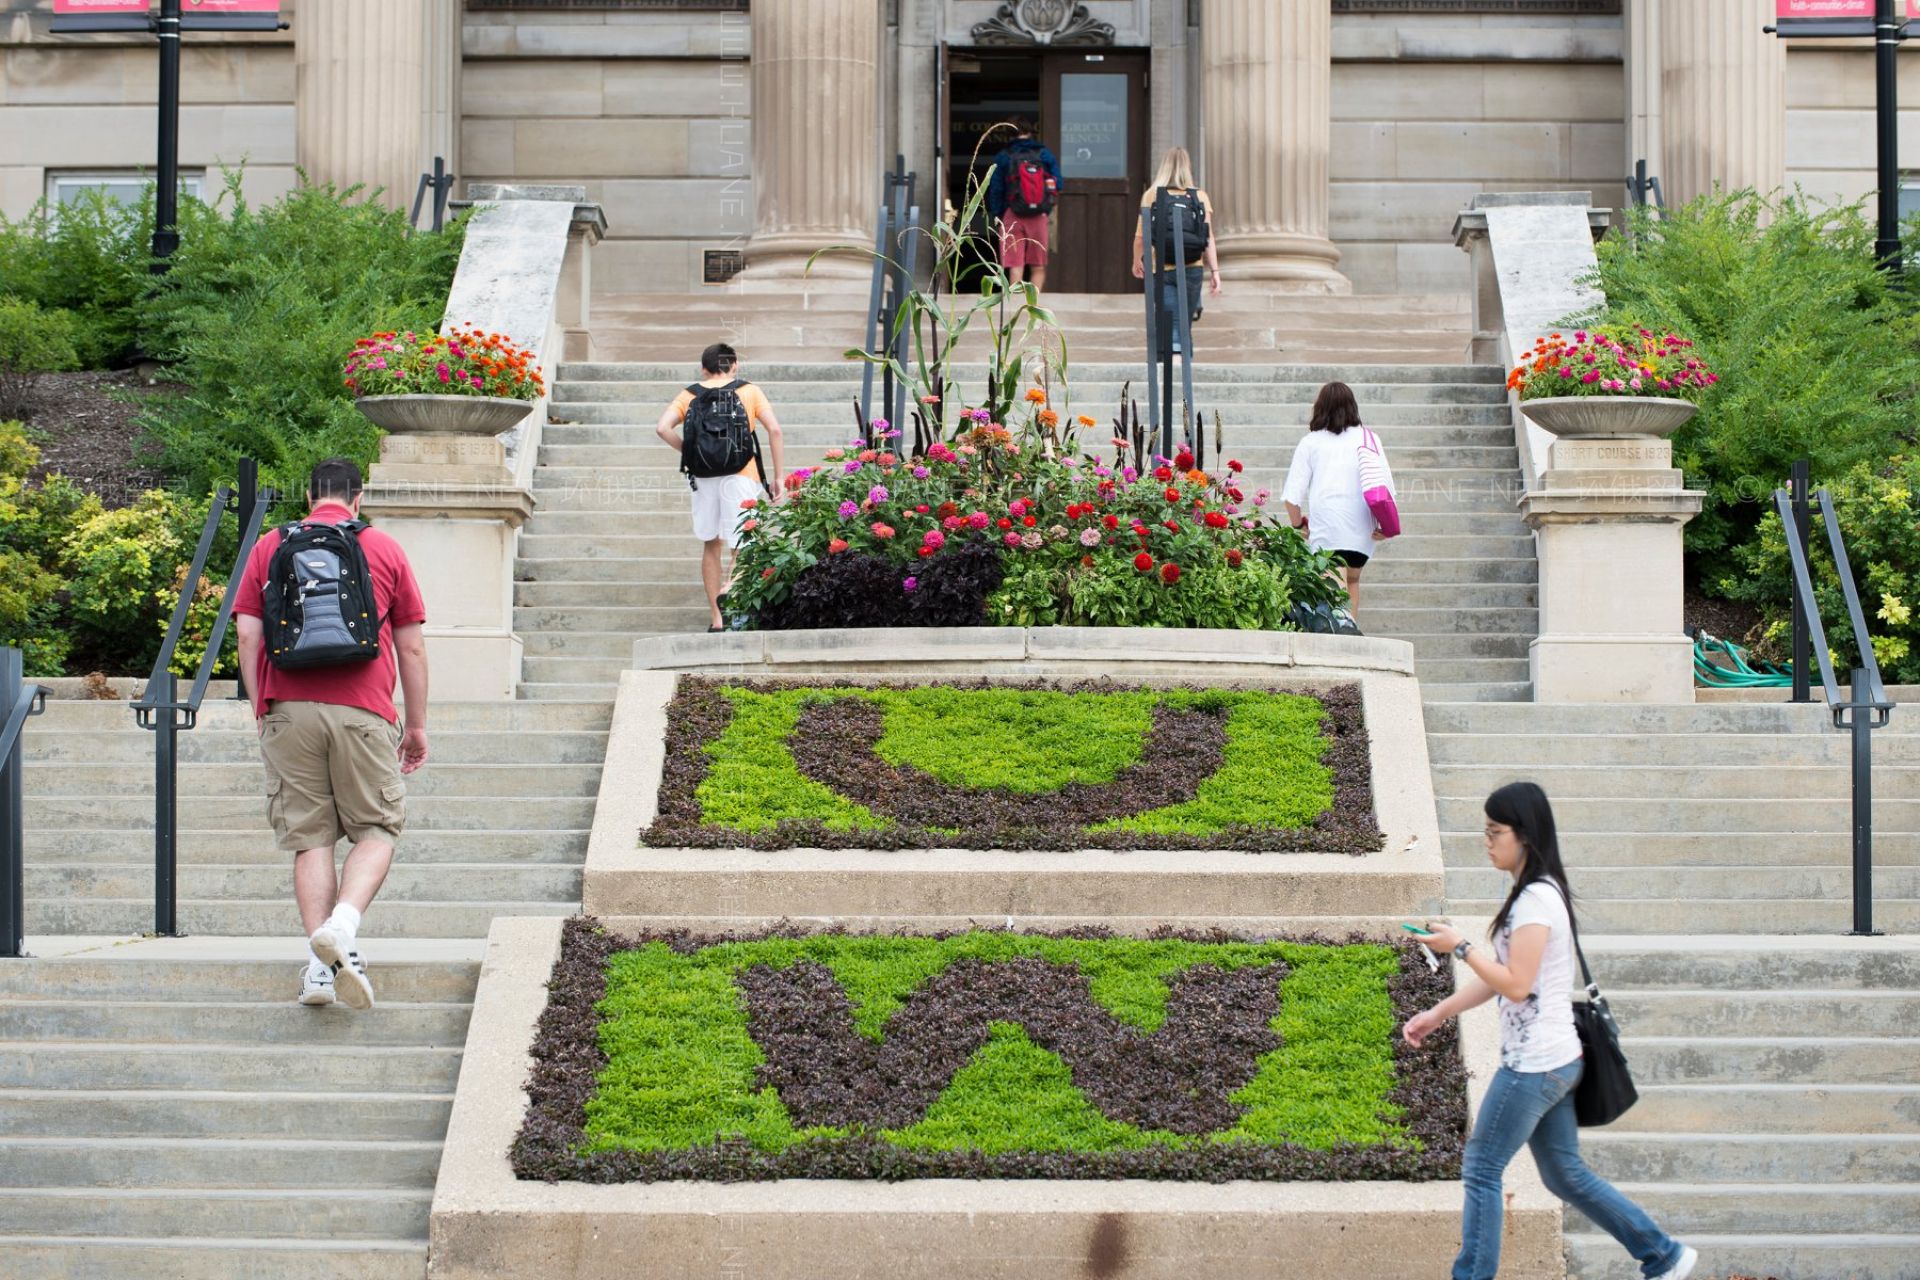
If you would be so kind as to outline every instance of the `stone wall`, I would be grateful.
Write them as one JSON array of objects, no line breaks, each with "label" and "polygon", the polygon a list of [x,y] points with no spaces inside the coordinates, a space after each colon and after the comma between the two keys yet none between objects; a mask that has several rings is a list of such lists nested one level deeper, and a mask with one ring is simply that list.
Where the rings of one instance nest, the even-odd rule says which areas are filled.
[{"label": "stone wall", "polygon": [[750,93],[748,16],[743,12],[468,10],[465,20],[462,96],[462,179],[468,182],[563,182],[583,185],[607,215],[609,235],[594,251],[595,293],[688,292],[700,287],[703,249],[739,249],[752,228],[753,194],[748,174]]},{"label": "stone wall", "polygon": [[[0,0],[0,215],[19,218],[48,193],[48,172],[151,171],[157,155],[157,48],[151,36],[53,36],[47,31],[52,0]],[[291,32],[264,34],[204,32],[188,34],[183,43],[180,160],[183,169],[207,171],[206,191],[219,187],[219,166],[245,166],[245,192],[251,201],[271,200],[291,188],[295,180],[294,65]]]},{"label": "stone wall", "polygon": [[1591,190],[1597,206],[1617,206],[1625,199],[1626,151],[1622,22],[1619,17],[1335,15],[1333,29],[1331,199],[1330,235],[1343,254],[1339,266],[1360,293],[1462,293],[1470,286],[1463,257],[1451,239],[1452,218],[1482,191]]},{"label": "stone wall", "polygon": [[[1800,186],[1809,196],[1851,202],[1876,191],[1875,81],[1872,46],[1865,41],[1816,41],[1790,45],[1787,63],[1786,163],[1788,184]],[[1903,45],[1899,68],[1900,136],[1899,162],[1904,173],[1920,170],[1920,42]]]}]

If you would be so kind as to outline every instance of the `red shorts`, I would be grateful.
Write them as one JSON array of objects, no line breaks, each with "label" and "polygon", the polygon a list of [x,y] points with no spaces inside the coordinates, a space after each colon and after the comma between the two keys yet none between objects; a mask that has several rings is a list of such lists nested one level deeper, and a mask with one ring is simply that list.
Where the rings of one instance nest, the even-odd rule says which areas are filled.
[{"label": "red shorts", "polygon": [[1048,263],[1049,216],[1044,214],[1023,216],[1008,212],[1002,216],[1000,254],[1001,264],[1008,269],[1030,266],[1043,267]]}]

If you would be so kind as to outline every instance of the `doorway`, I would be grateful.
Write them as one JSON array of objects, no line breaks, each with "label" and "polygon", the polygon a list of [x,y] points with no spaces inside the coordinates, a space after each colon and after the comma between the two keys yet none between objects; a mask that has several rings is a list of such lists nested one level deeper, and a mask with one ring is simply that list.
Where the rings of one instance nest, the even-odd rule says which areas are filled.
[{"label": "doorway", "polygon": [[[1036,121],[1037,135],[1059,158],[1064,184],[1054,213],[1047,288],[1051,292],[1126,293],[1141,288],[1131,275],[1131,244],[1140,195],[1147,182],[1147,54],[1139,51],[1035,50],[953,50],[946,57],[947,150],[946,197],[956,211],[963,210],[975,183],[987,182],[995,158],[1011,135],[1003,129],[982,143],[992,125],[1024,115]],[[978,266],[963,268],[955,288],[977,288]],[[984,209],[972,230],[986,234]]]}]

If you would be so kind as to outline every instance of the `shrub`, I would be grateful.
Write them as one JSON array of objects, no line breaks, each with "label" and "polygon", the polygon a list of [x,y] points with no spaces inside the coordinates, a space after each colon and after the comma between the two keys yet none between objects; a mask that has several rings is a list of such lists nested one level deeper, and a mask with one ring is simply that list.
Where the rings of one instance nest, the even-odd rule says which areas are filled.
[{"label": "shrub", "polygon": [[[1858,463],[1833,487],[1832,494],[1876,656],[1887,683],[1920,683],[1920,472],[1920,453],[1912,453],[1878,464]],[[1741,572],[1727,575],[1716,586],[1727,597],[1760,605],[1764,615],[1756,645],[1761,655],[1780,662],[1790,659],[1791,569],[1782,525],[1776,512],[1768,512],[1754,541],[1735,551]],[[1839,578],[1816,510],[1808,552],[1824,628],[1840,679],[1859,663]]]},{"label": "shrub", "polygon": [[0,296],[0,419],[25,417],[30,390],[35,374],[70,370],[80,363],[75,348],[75,327],[72,314],[60,309],[47,310],[32,302]]},{"label": "shrub", "polygon": [[1920,384],[1920,315],[1912,295],[1876,267],[1872,250],[1876,228],[1858,207],[1828,210],[1796,197],[1771,202],[1748,192],[1709,196],[1661,214],[1641,209],[1627,211],[1625,233],[1600,242],[1598,283],[1608,298],[1604,322],[1686,333],[1721,379],[1700,395],[1701,410],[1674,437],[1676,463],[1707,496],[1705,510],[1685,530],[1699,582],[1718,590],[1743,564],[1733,549],[1751,543],[1768,509],[1765,501],[1796,459],[1811,458],[1816,482],[1834,481],[1858,463],[1883,458],[1914,439],[1913,397]]},{"label": "shrub", "polygon": [[[90,189],[56,209],[43,202],[18,222],[0,218],[0,293],[73,313],[77,356],[84,368],[114,368],[123,363],[135,343],[139,301],[153,285],[150,251],[153,213],[153,187],[149,185],[139,200],[127,205]],[[183,208],[198,203],[183,198]]]},{"label": "shrub", "polygon": [[459,221],[446,233],[411,235],[405,215],[323,186],[301,186],[276,204],[254,210],[240,194],[237,175],[229,175],[222,203],[231,205],[230,215],[202,205],[183,206],[182,244],[163,286],[142,304],[143,339],[187,390],[151,402],[141,423],[160,447],[162,466],[190,492],[208,492],[234,475],[241,456],[259,459],[264,483],[279,487],[291,512],[313,463],[330,455],[348,456],[364,467],[374,459],[379,433],[340,391],[340,360],[367,331],[433,331],[441,319],[464,234]]}]

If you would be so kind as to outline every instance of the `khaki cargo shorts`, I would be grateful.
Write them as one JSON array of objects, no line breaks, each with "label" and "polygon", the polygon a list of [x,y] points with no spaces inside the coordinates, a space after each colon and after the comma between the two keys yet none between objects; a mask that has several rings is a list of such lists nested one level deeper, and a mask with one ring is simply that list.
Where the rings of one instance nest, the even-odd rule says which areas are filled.
[{"label": "khaki cargo shorts", "polygon": [[259,732],[265,769],[268,817],[280,848],[293,851],[333,847],[343,835],[354,841],[377,839],[396,844],[406,821],[406,789],[397,760],[401,729],[377,714],[358,707],[315,702],[274,701],[262,719]]}]

